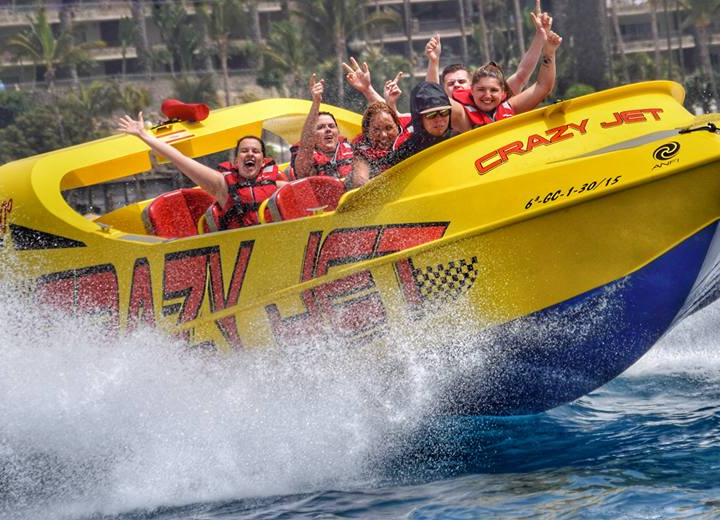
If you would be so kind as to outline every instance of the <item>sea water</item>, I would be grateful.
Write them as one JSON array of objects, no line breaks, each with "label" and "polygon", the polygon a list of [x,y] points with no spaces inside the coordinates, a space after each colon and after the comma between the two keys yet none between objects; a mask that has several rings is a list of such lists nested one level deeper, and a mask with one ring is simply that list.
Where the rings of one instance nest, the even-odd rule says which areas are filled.
[{"label": "sea water", "polygon": [[97,327],[89,318],[64,316],[24,301],[23,296],[3,291],[0,296],[0,519],[120,518],[125,519],[242,518],[720,518],[720,354],[720,305],[713,305],[685,320],[621,377],[574,403],[534,416],[442,418],[432,415],[440,358],[417,354],[418,337],[399,337],[396,352],[368,355],[359,350],[312,345],[290,351],[243,352],[229,356],[191,350],[150,329],[119,337]]}]

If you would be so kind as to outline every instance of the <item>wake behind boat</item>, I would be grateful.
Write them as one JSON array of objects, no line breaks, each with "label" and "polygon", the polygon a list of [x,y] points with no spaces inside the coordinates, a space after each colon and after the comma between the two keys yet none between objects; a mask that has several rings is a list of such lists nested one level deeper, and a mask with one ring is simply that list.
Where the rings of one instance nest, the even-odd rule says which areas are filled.
[{"label": "wake behind boat", "polygon": [[[94,312],[110,326],[130,330],[142,324],[161,328],[193,345],[212,345],[222,350],[313,342],[385,347],[394,331],[409,330],[429,340],[416,348],[444,349],[459,338],[483,353],[484,364],[448,382],[441,410],[447,413],[513,414],[538,412],[573,400],[611,380],[640,358],[675,322],[717,298],[720,201],[720,142],[713,116],[695,117],[682,107],[683,89],[673,82],[650,82],[617,88],[551,105],[462,134],[411,157],[359,189],[345,193],[318,177],[283,187],[268,205],[267,224],[207,234],[202,216],[208,203],[201,190],[184,190],[120,208],[88,222],[64,201],[61,192],[149,171],[152,162],[147,146],[131,136],[116,136],[0,166],[0,252],[12,275],[30,282],[39,301],[75,312]],[[174,122],[155,130],[155,134],[193,158],[231,148],[240,136],[268,131],[295,143],[311,103],[296,100],[268,100],[214,111],[202,123]],[[359,115],[329,106],[345,136],[359,132]],[[523,333],[524,323],[533,323],[533,334]]]}]

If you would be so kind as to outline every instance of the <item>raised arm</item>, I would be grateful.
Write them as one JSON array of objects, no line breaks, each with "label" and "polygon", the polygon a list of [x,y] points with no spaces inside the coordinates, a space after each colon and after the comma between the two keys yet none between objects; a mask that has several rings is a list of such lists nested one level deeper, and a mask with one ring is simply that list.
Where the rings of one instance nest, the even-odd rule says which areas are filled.
[{"label": "raised arm", "polygon": [[451,113],[451,125],[453,130],[461,133],[469,130],[472,128],[472,124],[463,106],[453,98],[449,97],[452,108]]},{"label": "raised arm", "polygon": [[179,170],[199,186],[215,198],[218,203],[224,206],[229,196],[223,174],[198,162],[191,158],[186,156],[172,146],[160,140],[145,129],[142,112],[139,112],[137,121],[126,115],[118,121],[118,130],[130,135],[134,135],[139,138],[152,149],[152,151],[165,157]]},{"label": "raised arm", "polygon": [[384,93],[384,101],[399,117],[404,115],[398,112],[397,102],[402,92],[399,86],[399,81],[403,78],[404,72],[398,72],[394,79],[385,81],[383,95]]},{"label": "raised arm", "polygon": [[313,173],[313,166],[314,162],[313,155],[315,147],[315,131],[319,114],[319,108],[321,103],[324,90],[324,79],[316,81],[316,75],[313,73],[310,80],[310,89],[312,100],[312,104],[302,130],[298,151],[294,164],[294,170],[297,178],[310,177]]},{"label": "raised arm", "polygon": [[530,46],[526,52],[518,66],[517,71],[508,78],[507,82],[513,94],[519,94],[528,82],[537,65],[549,33],[552,27],[552,18],[545,12],[541,12],[541,0],[536,0],[535,12],[530,13],[536,32]]},{"label": "raised arm", "polygon": [[362,68],[353,56],[349,58],[350,64],[344,63],[342,64],[346,74],[346,79],[350,85],[364,96],[369,104],[379,101],[383,101],[383,97],[375,90],[371,82],[371,77],[368,65],[363,62]]},{"label": "raised arm", "polygon": [[439,67],[441,51],[441,43],[439,34],[435,34],[427,43],[425,49],[425,53],[428,60],[426,76],[426,81],[436,83],[440,83],[440,74]]},{"label": "raised arm", "polygon": [[528,111],[533,109],[551,92],[555,82],[556,74],[556,51],[562,42],[562,38],[551,30],[543,50],[541,63],[537,81],[526,90],[510,98],[509,102],[516,114]]}]

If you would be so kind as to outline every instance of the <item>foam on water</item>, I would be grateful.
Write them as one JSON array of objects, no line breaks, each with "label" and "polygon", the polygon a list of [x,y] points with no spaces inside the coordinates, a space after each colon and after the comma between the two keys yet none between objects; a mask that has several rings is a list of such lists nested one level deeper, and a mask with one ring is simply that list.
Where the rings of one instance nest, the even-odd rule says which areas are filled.
[{"label": "foam on water", "polygon": [[378,456],[392,444],[391,434],[399,428],[413,428],[432,399],[428,368],[408,361],[412,356],[386,356],[354,349],[309,346],[289,352],[266,350],[228,356],[189,351],[182,345],[150,329],[118,337],[95,326],[91,319],[65,316],[23,302],[18,294],[0,295],[0,315],[4,316],[0,345],[0,517],[63,517],[241,497],[296,493],[370,479]]},{"label": "foam on water", "polygon": [[720,344],[717,333],[720,322],[720,302],[716,302],[706,308],[686,318],[664,336],[660,342],[643,358],[626,372],[625,376],[643,376],[648,374],[675,373],[702,374],[720,379]]},{"label": "foam on water", "polygon": [[[547,457],[538,457],[528,439],[541,433],[558,442],[572,433],[599,426],[603,439],[613,426],[627,442],[621,415],[668,408],[670,400],[664,393],[648,391],[648,402],[640,404],[635,389],[625,394],[621,385],[668,376],[700,376],[720,381],[714,331],[720,321],[720,305],[711,306],[682,323],[618,381],[573,405],[528,421],[459,421],[449,426],[438,421],[435,441],[432,424],[424,420],[437,404],[438,394],[449,373],[482,363],[482,354],[463,347],[461,326],[457,338],[442,337],[436,341],[457,345],[457,349],[432,349],[433,338],[417,337],[417,331],[399,331],[388,350],[381,353],[337,345],[307,346],[289,351],[265,350],[226,356],[192,351],[155,331],[147,330],[116,337],[95,326],[90,318],[68,317],[36,306],[5,290],[0,293],[0,415],[0,518],[63,518],[276,495],[289,495],[327,489],[367,489],[386,482],[388,464],[408,473],[427,463],[428,451],[412,447],[419,437],[430,438],[431,460],[454,471],[503,471],[515,461],[529,469],[547,464]],[[586,453],[561,442],[555,452],[570,465],[586,459]],[[702,403],[687,403],[687,393],[678,393],[678,409]],[[475,428],[482,438],[457,441]],[[498,448],[514,437],[518,449]],[[410,479],[424,476],[422,468]]]}]

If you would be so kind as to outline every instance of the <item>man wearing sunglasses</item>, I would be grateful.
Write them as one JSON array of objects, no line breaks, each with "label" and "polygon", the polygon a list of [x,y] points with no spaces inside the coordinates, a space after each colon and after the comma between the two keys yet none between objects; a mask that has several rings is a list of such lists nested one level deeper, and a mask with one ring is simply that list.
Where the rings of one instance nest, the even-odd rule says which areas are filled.
[{"label": "man wearing sunglasses", "polygon": [[415,130],[410,136],[397,150],[392,153],[391,164],[395,164],[414,154],[419,152],[454,135],[450,123],[452,106],[449,99],[439,84],[423,81],[414,87],[411,94],[411,109],[412,125]]}]

